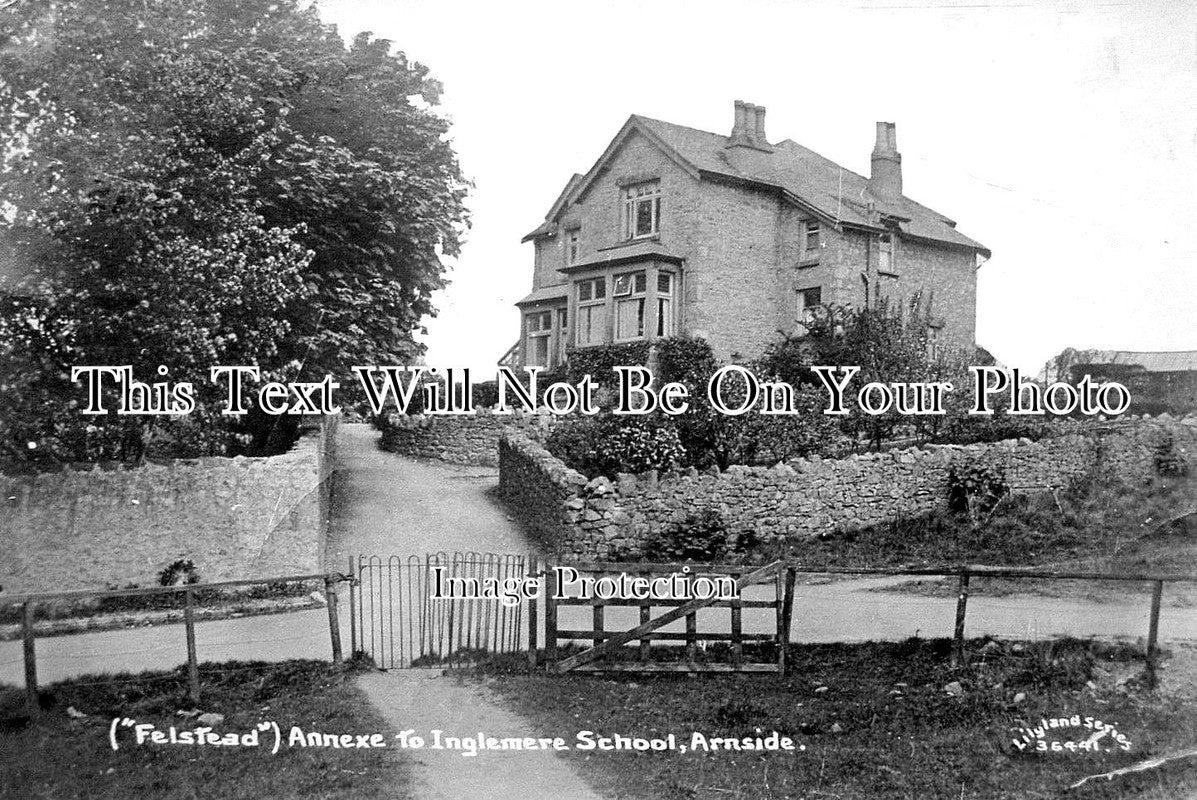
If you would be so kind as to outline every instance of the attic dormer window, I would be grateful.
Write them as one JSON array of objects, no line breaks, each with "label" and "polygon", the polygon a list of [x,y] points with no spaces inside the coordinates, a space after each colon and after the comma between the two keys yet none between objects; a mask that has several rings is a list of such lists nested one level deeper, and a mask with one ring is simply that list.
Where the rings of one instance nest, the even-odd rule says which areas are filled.
[{"label": "attic dormer window", "polygon": [[624,199],[624,238],[629,240],[657,235],[660,229],[660,188],[659,181],[651,181],[628,186],[623,189]]}]

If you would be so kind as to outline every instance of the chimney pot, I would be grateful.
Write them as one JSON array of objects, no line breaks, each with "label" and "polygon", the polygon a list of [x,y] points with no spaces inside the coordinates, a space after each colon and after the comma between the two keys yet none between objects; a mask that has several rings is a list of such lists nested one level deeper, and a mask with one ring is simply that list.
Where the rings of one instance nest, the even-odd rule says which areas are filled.
[{"label": "chimney pot", "polygon": [[892,201],[902,197],[902,187],[901,157],[896,148],[896,123],[878,121],[876,125],[876,139],[871,158],[871,173],[868,186],[871,194],[878,199]]},{"label": "chimney pot", "polygon": [[767,145],[767,141],[765,131],[765,122],[766,108],[763,106],[756,106],[756,115],[754,135],[757,144],[761,146]]},{"label": "chimney pot", "polygon": [[745,102],[737,99],[734,103],[734,122],[731,137],[732,143],[745,140],[747,134],[746,126],[747,124],[747,110]]}]

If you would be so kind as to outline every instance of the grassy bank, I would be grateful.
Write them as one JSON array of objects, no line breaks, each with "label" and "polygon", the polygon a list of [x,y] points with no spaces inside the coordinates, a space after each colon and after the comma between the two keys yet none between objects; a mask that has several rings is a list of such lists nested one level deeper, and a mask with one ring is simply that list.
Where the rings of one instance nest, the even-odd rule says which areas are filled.
[{"label": "grassy bank", "polygon": [[[36,727],[20,723],[21,691],[10,688],[0,691],[0,798],[41,798],[242,798],[256,800],[275,797],[367,800],[405,796],[406,771],[393,750],[283,748],[271,756],[269,747],[134,746],[132,732],[127,729],[118,734],[119,751],[109,746],[109,725],[114,717],[127,717],[165,729],[192,730],[200,725],[196,718],[177,715],[193,708],[186,698],[184,674],[175,672],[134,675],[92,676],[51,685],[44,690],[43,703],[46,707]],[[322,661],[296,661],[277,664],[233,662],[203,666],[202,711],[225,715],[223,721],[211,727],[218,732],[247,732],[263,721],[277,721],[285,736],[291,725],[322,732],[349,733],[386,732],[385,724],[351,682],[351,674]]]},{"label": "grassy bank", "polygon": [[[572,737],[579,729],[644,737],[674,735],[686,742],[695,730],[709,737],[754,737],[776,730],[807,749],[792,753],[725,752],[709,753],[570,752],[570,758],[589,781],[615,797],[672,800],[774,798],[930,798],[988,800],[1055,797],[1165,799],[1197,796],[1197,764],[1186,762],[1141,774],[1094,782],[1068,793],[1064,788],[1084,777],[1129,765],[1147,757],[1197,744],[1197,709],[1146,693],[1137,683],[1142,661],[1129,649],[1072,641],[1023,645],[973,642],[971,668],[963,673],[949,668],[947,641],[912,640],[904,643],[795,646],[790,654],[792,669],[787,678],[683,675],[623,677],[508,675],[493,685],[544,734]],[[1132,744],[1128,753],[1106,736],[1102,751],[1023,752],[1011,743],[1014,729],[1075,714],[1112,723]],[[1086,738],[1075,730],[1048,737],[1062,740]]]}]

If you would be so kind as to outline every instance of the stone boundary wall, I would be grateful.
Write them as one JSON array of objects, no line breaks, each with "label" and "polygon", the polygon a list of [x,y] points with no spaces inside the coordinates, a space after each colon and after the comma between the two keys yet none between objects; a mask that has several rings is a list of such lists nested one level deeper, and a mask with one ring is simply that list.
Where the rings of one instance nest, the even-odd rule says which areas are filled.
[{"label": "stone boundary wall", "polygon": [[429,458],[453,463],[486,466],[497,466],[499,462],[499,442],[506,433],[518,431],[535,440],[542,441],[556,418],[546,414],[517,413],[509,415],[494,415],[486,408],[473,415],[447,416],[402,415],[396,414],[388,415],[382,426],[382,447],[387,451],[418,458]]},{"label": "stone boundary wall", "polygon": [[314,573],[322,571],[326,538],[336,419],[328,417],[317,430],[305,434],[288,453],[265,458],[221,457],[176,460],[166,465],[149,464],[138,468],[102,469],[94,464],[30,476],[0,475],[0,598],[7,594],[157,585],[159,571],[177,559],[192,559],[203,582]]},{"label": "stone boundary wall", "polygon": [[681,523],[710,508],[722,514],[730,536],[752,531],[759,540],[781,537],[805,537],[856,529],[899,518],[916,516],[946,507],[951,466],[975,462],[1002,467],[1013,490],[1027,492],[1063,486],[1095,469],[1111,472],[1126,480],[1142,480],[1155,473],[1157,451],[1168,443],[1193,468],[1197,468],[1197,418],[1180,422],[1165,419],[1098,426],[1089,431],[1034,442],[1026,439],[963,446],[943,445],[853,456],[843,459],[798,459],[771,467],[743,467],[661,476],[654,471],[638,475],[621,475],[616,483],[601,477],[590,480],[570,469],[535,442],[517,434],[506,437],[500,450],[500,488],[511,508],[558,555],[576,558],[609,558],[636,549],[647,533]]}]

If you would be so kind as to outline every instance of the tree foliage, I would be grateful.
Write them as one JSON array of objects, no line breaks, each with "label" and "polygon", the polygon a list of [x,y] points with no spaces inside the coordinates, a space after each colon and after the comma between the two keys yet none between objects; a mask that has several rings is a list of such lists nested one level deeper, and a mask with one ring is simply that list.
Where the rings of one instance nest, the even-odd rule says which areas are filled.
[{"label": "tree foliage", "polygon": [[171,379],[207,384],[207,369],[216,364],[258,364],[267,378],[307,379],[346,374],[353,363],[403,363],[420,351],[413,335],[432,311],[431,293],[445,284],[442,257],[456,255],[466,222],[464,182],[448,138],[448,122],[433,111],[441,90],[425,68],[365,33],[348,43],[297,0],[56,0],[12,5],[0,31],[0,266],[0,403],[0,437],[6,461],[140,456],[155,430],[174,429],[204,452],[225,452],[229,444],[201,395],[201,410],[189,419],[80,419],[75,406],[82,392],[68,382],[70,364],[129,364],[148,383],[164,365]]}]

